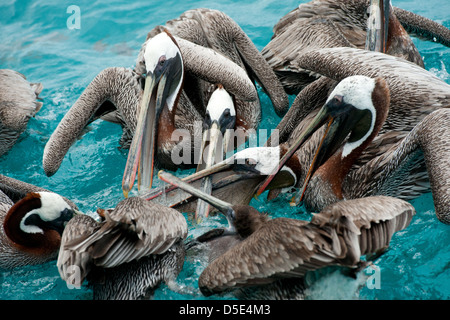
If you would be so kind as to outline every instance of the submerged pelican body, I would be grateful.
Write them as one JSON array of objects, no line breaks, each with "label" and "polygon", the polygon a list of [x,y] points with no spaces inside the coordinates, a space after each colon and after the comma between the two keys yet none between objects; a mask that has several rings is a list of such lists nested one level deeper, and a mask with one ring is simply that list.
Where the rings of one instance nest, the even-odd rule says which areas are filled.
[{"label": "submerged pelican body", "polygon": [[[121,142],[124,146],[131,145],[123,181],[124,194],[128,194],[134,184],[135,174],[139,172],[138,187],[143,190],[151,187],[155,160],[162,167],[174,169],[183,165],[194,166],[194,160],[187,164],[173,163],[172,151],[180,142],[171,138],[176,129],[183,129],[191,135],[201,135],[201,125],[196,133],[195,122],[203,122],[207,104],[215,86],[219,83],[234,98],[236,111],[235,127],[245,130],[256,129],[260,119],[260,106],[254,81],[258,82],[269,95],[278,113],[283,114],[288,108],[288,99],[276,76],[251,41],[234,21],[224,14],[216,10],[198,9],[186,12],[178,19],[168,21],[165,26],[160,26],[151,31],[138,56],[135,70],[120,68],[110,68],[103,71],[93,80],[59,124],[45,147],[43,163],[46,174],[51,175],[57,171],[65,154],[88,123],[100,118],[121,124],[124,130]],[[189,145],[187,149],[194,155],[193,146]],[[186,139],[188,144],[196,139]]]},{"label": "submerged pelican body", "polygon": [[159,178],[192,194],[215,206],[228,219],[229,228],[211,230],[206,234],[199,237],[196,241],[206,243],[210,246],[210,263],[201,273],[198,285],[204,295],[208,296],[238,289],[237,295],[241,298],[266,299],[295,299],[304,298],[304,284],[303,279],[307,271],[313,271],[328,266],[337,265],[355,269],[361,265],[361,256],[379,252],[387,248],[394,233],[407,227],[415,213],[413,206],[402,200],[381,196],[345,201],[333,204],[314,216],[310,222],[295,219],[283,218],[270,219],[250,206],[231,204],[206,194],[166,172],[159,172]]},{"label": "submerged pelican body", "polygon": [[43,88],[42,83],[31,83],[26,80],[25,76],[18,72],[7,69],[0,69],[0,156],[10,150],[20,136],[25,130],[29,120],[39,111],[43,104],[39,99],[39,95]]}]

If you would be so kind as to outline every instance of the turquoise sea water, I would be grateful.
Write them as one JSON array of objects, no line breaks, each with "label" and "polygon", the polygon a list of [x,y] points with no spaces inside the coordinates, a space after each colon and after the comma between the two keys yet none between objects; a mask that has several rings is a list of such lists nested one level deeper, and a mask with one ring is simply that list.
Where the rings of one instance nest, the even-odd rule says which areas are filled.
[{"label": "turquoise sea water", "polygon": [[[87,214],[94,214],[97,208],[114,207],[123,197],[120,186],[127,152],[117,149],[122,130],[116,125],[100,121],[93,123],[86,134],[70,149],[59,171],[48,179],[42,168],[42,155],[45,144],[60,120],[92,79],[104,68],[115,66],[132,67],[147,33],[155,26],[177,17],[188,9],[204,7],[222,10],[238,23],[261,50],[271,39],[273,25],[284,15],[304,1],[277,0],[239,1],[224,0],[218,1],[134,1],[130,3],[123,1],[25,1],[3,0],[0,4],[0,68],[14,69],[26,75],[29,81],[42,82],[45,87],[41,94],[44,106],[30,122],[26,131],[14,148],[0,159],[1,173],[51,190],[70,198]],[[336,272],[331,272],[316,282],[309,292],[312,299],[450,299],[450,228],[436,220],[431,193],[412,201],[417,213],[410,226],[393,237],[389,251],[374,262],[379,270],[376,287],[369,284],[371,272],[363,272],[357,280],[345,279]],[[55,300],[92,299],[92,292],[88,289],[69,289],[60,278],[54,261],[43,265],[21,268],[10,271],[0,271],[0,300]],[[178,279],[184,293],[176,293],[163,286],[156,291],[155,299],[206,299],[198,292],[197,279],[206,263],[189,256]],[[450,84],[450,48],[413,39],[424,59],[426,68]],[[449,0],[411,1],[394,1],[394,5],[417,13],[450,27],[450,4]],[[290,208],[284,196],[268,203],[263,197],[250,203],[261,210],[269,212],[275,217],[309,218],[302,208]],[[273,129],[280,120],[272,110],[268,97],[260,92],[263,109],[263,121],[261,128]],[[190,237],[198,235],[210,228],[226,223],[219,215],[195,229],[189,220]],[[66,9],[71,5],[79,5],[81,21],[80,29],[69,29],[66,22],[71,15]],[[231,299],[229,295],[212,299]],[[188,173],[178,171],[177,175],[184,175]]]}]

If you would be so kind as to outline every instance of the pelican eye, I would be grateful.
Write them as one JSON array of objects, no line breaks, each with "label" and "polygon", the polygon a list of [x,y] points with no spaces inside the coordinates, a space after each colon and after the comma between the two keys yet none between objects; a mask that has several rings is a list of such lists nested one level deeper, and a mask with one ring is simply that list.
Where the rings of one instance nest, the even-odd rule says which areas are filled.
[{"label": "pelican eye", "polygon": [[210,128],[212,123],[211,117],[209,111],[206,111],[206,112],[203,123],[203,130],[206,130]]},{"label": "pelican eye", "polygon": [[161,56],[159,60],[159,63],[162,67],[164,65],[166,61],[166,57],[165,56]]},{"label": "pelican eye", "polygon": [[344,97],[339,95],[337,95],[333,97],[332,102],[337,105],[339,105],[343,103]]}]

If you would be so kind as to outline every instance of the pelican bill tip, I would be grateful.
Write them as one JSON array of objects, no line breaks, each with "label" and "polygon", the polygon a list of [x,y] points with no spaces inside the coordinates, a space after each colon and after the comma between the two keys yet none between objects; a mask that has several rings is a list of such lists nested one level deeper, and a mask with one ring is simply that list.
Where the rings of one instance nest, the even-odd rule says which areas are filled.
[{"label": "pelican bill tip", "polygon": [[294,195],[291,199],[289,203],[291,207],[299,206],[297,205],[301,202],[298,199],[298,194],[297,194],[295,195]]},{"label": "pelican bill tip", "polygon": [[198,225],[202,223],[200,222],[202,222],[204,218],[207,218],[207,216],[203,217],[201,217],[196,214],[195,213],[194,219],[194,223]]},{"label": "pelican bill tip", "polygon": [[260,195],[256,193],[253,195],[253,197],[255,200],[259,200],[259,197]]},{"label": "pelican bill tip", "polygon": [[257,199],[258,199],[265,190],[266,186],[265,185],[261,185],[263,186],[258,187],[257,191],[254,194],[254,198]]},{"label": "pelican bill tip", "polygon": [[157,174],[158,179],[166,183],[171,184],[175,186],[177,186],[177,184],[172,181],[170,181],[171,179],[172,174],[169,173],[163,170],[159,170]]},{"label": "pelican bill tip", "polygon": [[159,170],[157,174],[158,179],[166,183],[167,183],[171,184],[170,183],[167,179],[166,172],[163,170]]}]

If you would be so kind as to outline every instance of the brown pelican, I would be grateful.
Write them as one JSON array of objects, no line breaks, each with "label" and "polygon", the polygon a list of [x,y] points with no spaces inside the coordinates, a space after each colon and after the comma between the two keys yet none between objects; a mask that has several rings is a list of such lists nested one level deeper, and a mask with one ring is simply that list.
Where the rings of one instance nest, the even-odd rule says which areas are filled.
[{"label": "brown pelican", "polygon": [[17,202],[15,202],[0,190],[0,268],[5,268],[9,269],[23,266],[44,263],[56,259],[60,245],[61,237],[65,224],[72,218],[75,211],[71,207],[62,197],[57,194],[50,192],[31,192]]},{"label": "brown pelican", "polygon": [[85,279],[89,280],[89,285],[93,286],[94,299],[105,300],[143,299],[151,297],[154,289],[163,281],[170,286],[174,285],[177,276],[181,270],[184,262],[185,251],[183,242],[187,235],[187,224],[185,218],[178,211],[134,197],[123,200],[111,211],[107,210],[101,211],[104,217],[104,221],[98,222],[88,215],[77,215],[68,223],[62,236],[60,252],[56,263],[61,277],[71,286],[80,287]]},{"label": "brown pelican", "polygon": [[[202,182],[204,178],[210,178],[211,193],[216,197],[234,204],[249,204],[258,186],[274,169],[278,164],[278,159],[289,149],[284,144],[276,147],[257,147],[244,149],[234,154],[230,157],[205,169],[192,174],[183,178],[184,181],[197,188],[203,188]],[[163,185],[139,196],[142,198],[166,206],[174,208],[181,212],[190,214],[196,212],[198,205],[197,198],[189,193],[175,187],[170,187]],[[272,180],[267,189],[276,192],[286,190],[294,187],[301,176],[302,173],[300,164],[301,160],[297,158],[297,154],[294,154],[284,165],[282,169],[278,172],[276,178]],[[303,168],[307,166],[307,160],[303,162]],[[194,215],[194,221],[197,221],[198,217]],[[210,210],[214,211],[216,210],[213,206]]]},{"label": "brown pelican", "polygon": [[243,287],[245,296],[253,298],[251,290],[257,287],[256,298],[285,299],[303,298],[304,278],[306,272],[333,265],[357,268],[361,266],[361,256],[381,252],[387,248],[394,233],[407,227],[416,212],[412,205],[400,199],[382,196],[350,200],[333,204],[313,216],[310,222],[296,219],[282,218],[270,219],[250,206],[240,205],[233,205],[206,194],[166,172],[159,172],[159,178],[177,186],[217,207],[220,212],[225,215],[229,224],[228,228],[212,230],[197,240],[207,242],[212,246],[212,261],[201,274],[198,283],[202,293],[208,296]]},{"label": "brown pelican", "polygon": [[[388,82],[391,89],[391,108],[389,116],[380,132],[391,130],[409,131],[427,114],[436,109],[448,105],[449,88],[447,84],[423,69],[412,65],[404,60],[381,54],[372,54],[363,50],[338,47],[334,48],[316,49],[312,47],[304,51],[301,56],[293,57],[291,63],[304,73],[313,76],[316,80],[306,86],[295,99],[289,111],[278,125],[279,137],[280,142],[285,141],[297,125],[311,112],[316,112],[325,102],[329,94],[339,81],[349,76],[359,74],[374,77],[384,77]],[[382,33],[387,31],[377,26],[386,22],[387,17],[380,16],[380,11],[383,11],[382,0],[377,6],[376,1],[372,1],[365,45],[366,49],[378,51],[383,51],[387,44]],[[433,22],[426,19],[413,19],[407,11],[401,11],[405,18],[412,23],[420,24],[422,27],[415,26],[415,30],[437,28],[442,31],[433,31],[435,37],[439,32],[444,34],[438,38],[445,44],[450,44],[444,40],[446,34],[450,37],[450,30],[443,27],[439,28]],[[410,112],[411,103],[416,104],[416,101],[422,101],[420,108],[415,108]],[[389,5],[388,1],[383,5]],[[387,8],[384,13],[388,12]]]},{"label": "brown pelican", "polygon": [[254,81],[258,82],[270,97],[276,110],[281,114],[286,111],[289,103],[285,92],[272,70],[243,30],[230,18],[222,12],[206,9],[198,9],[185,12],[179,19],[168,21],[165,26],[159,26],[150,32],[138,56],[136,67],[133,71],[121,68],[106,69],[97,76],[86,89],[58,126],[45,147],[43,163],[46,173],[50,175],[55,173],[68,149],[88,123],[100,117],[107,120],[120,123],[125,130],[121,141],[125,146],[133,136],[123,182],[124,193],[127,194],[133,186],[135,173],[140,162],[138,188],[147,188],[152,185],[154,153],[160,166],[174,169],[183,164],[173,163],[172,152],[178,141],[172,141],[172,133],[177,129],[186,129],[191,135],[195,134],[195,121],[202,121],[213,86],[220,83],[236,100],[236,127],[246,130],[256,128],[260,118],[260,107]]},{"label": "brown pelican", "polygon": [[[423,61],[407,32],[423,39],[440,42],[446,46],[450,46],[450,30],[428,19],[398,8],[391,8],[388,0],[338,0],[314,0],[307,3],[301,4],[285,16],[275,25],[272,39],[262,51],[263,55],[279,77],[287,92],[291,94],[298,94],[304,87],[317,79],[315,75],[307,72],[296,64],[296,58],[311,50],[335,47],[349,47],[363,49],[373,49],[411,61],[423,67]],[[368,22],[376,21],[380,24],[378,29],[383,39],[378,49],[366,47],[366,42],[372,35],[376,35],[376,30],[367,36]],[[369,20],[368,12],[375,11],[382,15],[375,20]]]},{"label": "brown pelican", "polygon": [[27,81],[24,75],[15,71],[7,69],[0,69],[0,137],[1,141],[0,146],[0,155],[5,154],[16,142],[19,137],[24,131],[30,118],[35,116],[41,107],[43,103],[39,101],[39,95],[43,88],[42,83],[31,83]]},{"label": "brown pelican", "polygon": [[[369,160],[378,159],[386,152],[400,145],[408,133],[412,130],[432,112],[450,105],[450,86],[426,70],[399,58],[380,53],[350,48],[330,48],[307,52],[296,60],[303,69],[323,75],[322,79],[304,89],[298,96],[288,112],[278,125],[281,147],[274,156],[276,158],[285,154],[316,115],[321,106],[325,104],[326,100],[335,86],[324,80],[329,79],[336,83],[352,75],[365,75],[372,78],[383,77],[388,84],[390,93],[390,105],[387,117],[374,141],[365,149],[352,169],[366,165]],[[211,174],[214,181],[214,195],[234,204],[248,204],[255,190],[254,185],[260,183],[267,174],[251,173],[247,171],[236,171],[242,167],[238,166],[233,169],[225,162],[219,173],[216,166]],[[279,188],[303,182],[321,140],[320,130],[290,157],[289,163],[283,171],[285,178],[284,184],[278,179]],[[392,186],[387,194],[398,196],[405,199],[412,199],[425,192],[430,192],[424,158],[418,157],[415,172],[399,186],[399,179]],[[148,195],[152,200],[171,205],[191,213],[193,198],[178,190],[174,190],[161,197],[157,193]],[[272,184],[268,197],[273,197],[281,190],[276,190],[276,184]],[[270,156],[268,160],[258,159],[262,163],[270,163]],[[252,154],[249,159],[253,162],[256,158]],[[419,126],[413,132],[420,134]],[[382,164],[375,167],[380,171]],[[323,101],[317,95],[326,97]],[[398,161],[407,154],[398,157]],[[359,187],[360,191],[368,189]],[[186,179],[196,178],[195,175]],[[262,193],[261,188],[256,194]],[[385,153],[386,158],[391,153]],[[369,173],[368,178],[372,177]]]},{"label": "brown pelican", "polygon": [[[203,134],[202,145],[200,149],[200,156],[199,163],[197,167],[197,171],[209,168],[215,163],[220,162],[227,153],[229,148],[232,150],[230,146],[235,142],[232,139],[237,131],[234,132],[236,119],[236,111],[234,107],[234,103],[232,98],[221,85],[212,94],[206,109],[205,117],[203,123]],[[197,208],[195,214],[195,220],[198,221],[209,214],[209,204],[200,200],[197,203]],[[210,195],[212,191],[212,181],[211,177],[204,177],[202,183],[202,190]],[[220,139],[223,139],[221,144]]]},{"label": "brown pelican", "polygon": [[[322,128],[315,144],[314,156],[303,179],[303,191],[294,197],[293,203],[297,205],[301,199],[311,211],[317,211],[332,203],[345,199],[350,199],[376,195],[388,195],[406,199],[412,199],[423,193],[432,191],[438,220],[450,224],[450,179],[447,166],[450,153],[448,121],[450,120],[450,109],[441,108],[428,115],[410,131],[402,134],[389,132],[379,138],[377,136],[388,115],[391,98],[388,83],[382,78],[371,78],[364,76],[350,76],[339,83],[329,96],[325,104],[312,119],[293,140],[289,149],[280,160],[279,168],[317,129]],[[270,175],[255,194],[259,195],[274,175]],[[373,141],[372,154],[361,157]],[[393,143],[387,146],[383,146],[384,139],[393,139]]]}]

